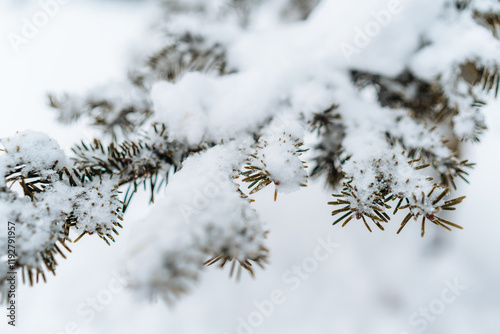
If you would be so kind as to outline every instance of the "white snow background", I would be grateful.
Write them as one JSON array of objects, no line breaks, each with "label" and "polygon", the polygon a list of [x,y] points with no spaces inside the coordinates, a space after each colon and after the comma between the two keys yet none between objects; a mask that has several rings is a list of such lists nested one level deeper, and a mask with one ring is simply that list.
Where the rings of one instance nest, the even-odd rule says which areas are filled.
[{"label": "white snow background", "polygon": [[[106,290],[119,268],[126,242],[134,237],[133,230],[149,210],[146,196],[137,196],[125,217],[124,227],[116,243],[109,247],[96,237],[86,237],[71,247],[73,251],[66,260],[60,259],[56,277],[47,276],[48,283],[30,287],[22,284],[19,288],[18,325],[14,328],[7,325],[6,311],[0,311],[0,333],[47,334],[76,333],[271,333],[408,334],[419,333],[418,328],[410,324],[409,318],[440,297],[447,281],[467,286],[453,302],[447,303],[444,312],[428,323],[425,333],[498,334],[500,325],[500,228],[496,195],[499,188],[500,103],[492,103],[485,112],[489,129],[480,144],[466,145],[463,155],[478,164],[469,177],[470,185],[460,183],[460,191],[468,197],[454,214],[454,222],[465,227],[452,233],[439,229],[428,229],[425,238],[421,239],[418,224],[409,224],[400,235],[396,235],[398,217],[393,218],[386,231],[369,233],[360,223],[343,228],[331,226],[330,192],[324,188],[322,180],[310,181],[308,187],[292,194],[280,194],[277,202],[273,203],[273,189],[265,189],[256,196],[255,206],[270,230],[271,263],[265,271],[257,270],[255,280],[245,275],[239,284],[227,277],[229,272],[208,267],[200,284],[172,308],[162,303],[139,302],[126,290],[112,295],[112,300],[93,315],[81,316],[82,304]],[[148,2],[69,1],[39,34],[16,54],[6,37],[8,32],[18,32],[25,18],[41,9],[36,1],[0,0],[0,137],[27,129],[42,131],[57,139],[66,151],[81,139],[90,140],[95,133],[79,124],[68,127],[57,125],[54,114],[46,104],[46,92],[81,92],[112,79],[122,78],[134,52],[134,45],[146,37],[156,12]],[[325,241],[330,238],[341,245],[298,285],[282,278],[294,276],[288,272],[294,265],[301,266],[307,258],[313,257],[319,238]],[[283,291],[285,301],[277,306],[256,327],[240,326],[259,309],[254,304],[270,298],[274,289]],[[346,36],[355,23],[348,22],[349,15],[337,15],[337,19],[345,17],[346,22],[337,22]],[[372,2],[365,0],[358,16],[368,20]],[[352,10],[352,5],[346,0],[346,11]]]}]

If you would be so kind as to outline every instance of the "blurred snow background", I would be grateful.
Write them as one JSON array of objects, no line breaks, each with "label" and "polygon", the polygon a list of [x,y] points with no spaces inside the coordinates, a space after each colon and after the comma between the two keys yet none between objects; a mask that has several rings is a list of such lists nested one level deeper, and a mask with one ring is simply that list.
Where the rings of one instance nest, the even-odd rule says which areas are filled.
[{"label": "blurred snow background", "polygon": [[[146,196],[136,197],[126,216],[126,223],[117,243],[109,247],[97,238],[86,237],[72,247],[73,251],[68,260],[62,260],[56,277],[48,277],[48,282],[32,288],[24,285],[19,288],[18,326],[13,330],[4,317],[0,324],[0,333],[52,334],[69,333],[277,333],[407,334],[419,333],[422,327],[412,325],[408,319],[425,319],[420,312],[439,299],[448,282],[457,281],[467,287],[453,302],[445,304],[443,314],[430,316],[424,333],[497,333],[500,326],[500,228],[495,194],[500,185],[498,174],[500,131],[500,103],[492,103],[486,112],[489,128],[480,145],[467,145],[463,155],[478,164],[469,177],[471,185],[461,184],[461,192],[468,197],[455,213],[454,221],[466,229],[449,232],[439,229],[428,229],[425,238],[421,239],[418,224],[411,224],[397,237],[397,217],[388,227],[388,231],[369,234],[361,224],[331,228],[330,207],[326,204],[330,197],[321,180],[310,183],[309,187],[290,195],[282,195],[274,204],[272,188],[264,190],[256,196],[256,208],[271,231],[269,238],[272,262],[265,271],[259,270],[254,280],[245,275],[240,283],[233,282],[226,271],[208,267],[200,285],[171,309],[162,303],[139,303],[126,290],[112,294],[110,302],[91,313],[89,305],[114,281],[127,242],[148,210]],[[46,105],[46,93],[66,91],[81,92],[112,79],[122,78],[136,46],[141,44],[157,14],[154,6],[148,1],[69,1],[31,41],[16,54],[6,37],[8,32],[18,32],[25,18],[40,10],[37,1],[0,0],[0,97],[2,104],[0,115],[0,136],[8,136],[20,130],[29,129],[42,131],[57,139],[66,150],[81,139],[92,139],[94,132],[80,125],[65,127],[57,124],[51,111]],[[288,271],[294,266],[301,266],[307,258],[314,256],[319,238],[335,240],[340,246],[314,270],[301,278],[299,288],[282,277],[300,277]],[[275,306],[272,313],[258,318],[256,304],[269,299],[276,288],[284,293],[284,302]]]}]

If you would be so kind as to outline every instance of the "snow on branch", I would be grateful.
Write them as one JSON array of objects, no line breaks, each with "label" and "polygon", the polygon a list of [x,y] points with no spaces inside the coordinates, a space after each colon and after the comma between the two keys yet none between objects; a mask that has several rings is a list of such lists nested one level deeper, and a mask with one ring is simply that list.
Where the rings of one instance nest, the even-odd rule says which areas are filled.
[{"label": "snow on branch", "polygon": [[[196,285],[204,265],[232,263],[230,271],[245,269],[253,274],[253,264],[264,265],[269,254],[264,242],[267,231],[241,186],[248,186],[250,195],[274,183],[275,194],[293,192],[306,185],[310,176],[323,179],[334,189],[334,225],[361,221],[371,232],[374,225],[381,230],[399,210],[405,212],[398,234],[412,219],[419,221],[422,237],[428,222],[448,230],[462,227],[446,219],[442,212],[455,210],[465,197],[452,195],[474,164],[459,155],[462,141],[478,142],[486,129],[483,106],[500,91],[499,3],[492,0],[435,0],[407,1],[376,34],[366,34],[358,26],[367,22],[357,3],[323,0],[215,1],[193,0],[161,0],[166,15],[160,24],[162,34],[155,46],[145,45],[137,63],[132,64],[127,81],[102,87],[83,95],[50,95],[50,103],[63,124],[86,117],[103,134],[91,142],[76,145],[69,160],[54,141],[41,133],[26,132],[2,140],[0,163],[0,213],[4,224],[14,220],[20,227],[20,254],[17,266],[25,268],[30,281],[45,268],[54,273],[56,252],[60,254],[73,228],[81,236],[95,233],[107,242],[114,240],[121,217],[141,183],[150,188],[152,203],[157,192],[165,186],[165,196],[156,203],[131,242],[126,258],[133,289],[143,296],[159,296],[170,302]],[[354,34],[358,52],[348,60],[341,47]],[[120,186],[125,196],[118,200]]]},{"label": "snow on branch", "polygon": [[338,199],[328,204],[344,207],[333,211],[332,215],[342,215],[333,224],[343,221],[343,227],[354,218],[361,219],[370,232],[373,232],[365,219],[369,218],[379,229],[384,230],[383,223],[389,223],[390,217],[385,211],[392,208],[386,203],[396,200],[397,204],[392,214],[396,214],[398,210],[409,209],[408,213],[404,219],[398,232],[400,232],[412,217],[416,220],[422,216],[421,234],[423,238],[425,231],[425,223],[426,219],[435,224],[450,230],[449,226],[462,229],[462,227],[435,215],[442,210],[454,210],[456,205],[462,201],[464,197],[457,198],[447,201],[442,200],[450,190],[434,182],[432,178],[417,175],[416,171],[428,167],[428,164],[414,166],[420,159],[408,161],[403,151],[402,155],[394,153],[390,157],[381,153],[375,154],[375,158],[353,159],[344,165],[345,179],[341,193],[332,195]]},{"label": "snow on branch", "polygon": [[130,248],[129,271],[133,288],[148,297],[159,296],[169,302],[192,287],[197,280],[204,264],[210,265],[219,262],[221,267],[232,260],[231,275],[236,264],[239,266],[237,277],[242,267],[253,274],[252,262],[260,266],[266,263],[268,251],[264,243],[267,232],[254,209],[250,207],[249,201],[241,196],[237,185],[234,181],[239,167],[246,157],[243,150],[233,143],[212,148],[205,152],[194,155],[185,160],[182,169],[172,176],[163,199],[157,203],[149,216],[142,222]]},{"label": "snow on branch", "polygon": [[[109,244],[108,239],[114,241],[113,234],[119,235],[115,227],[120,227],[122,202],[118,200],[117,185],[112,181],[97,174],[84,170],[70,169],[65,155],[55,140],[39,132],[26,131],[10,137],[0,139],[0,144],[4,147],[0,156],[0,169],[3,173],[0,179],[0,202],[2,223],[7,226],[9,222],[16,225],[16,259],[12,267],[22,269],[25,278],[25,271],[30,285],[41,277],[45,280],[44,270],[54,273],[57,265],[56,254],[66,257],[62,249],[70,250],[66,244],[69,240],[70,230],[76,230],[83,234],[91,234],[95,233]],[[7,238],[2,236],[0,240],[2,252],[7,251]]]}]

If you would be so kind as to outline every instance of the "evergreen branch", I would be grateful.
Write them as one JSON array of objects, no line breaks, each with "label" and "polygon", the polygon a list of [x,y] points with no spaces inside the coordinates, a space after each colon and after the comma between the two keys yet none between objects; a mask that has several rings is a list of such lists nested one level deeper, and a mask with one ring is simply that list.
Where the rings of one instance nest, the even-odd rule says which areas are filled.
[{"label": "evergreen branch", "polygon": [[[114,241],[112,234],[119,235],[115,227],[121,227],[121,202],[117,200],[118,193],[116,184],[108,179],[90,169],[67,168],[64,154],[53,140],[42,134],[31,132],[26,132],[0,140],[5,147],[4,154],[0,159],[0,168],[3,172],[0,178],[0,201],[0,205],[8,205],[12,213],[7,219],[18,226],[18,239],[27,240],[17,246],[18,257],[13,265],[13,269],[21,268],[23,275],[23,281],[28,281],[30,286],[41,277],[45,282],[44,269],[54,274],[57,265],[56,254],[66,258],[63,249],[72,252],[65,242],[71,242],[70,235],[71,230],[84,230],[84,234],[96,234],[109,244],[109,240]],[[28,146],[34,139],[39,146],[40,150]]]},{"label": "evergreen branch", "polygon": [[111,135],[115,142],[121,135],[127,136],[135,131],[143,125],[153,115],[152,106],[148,95],[148,91],[131,83],[115,84],[111,83],[103,87],[91,91],[84,97],[77,95],[70,95],[66,94],[60,97],[53,94],[48,95],[49,101],[49,105],[57,111],[57,120],[65,125],[76,121],[82,117],[86,117],[90,120],[90,124],[100,129],[103,133]]},{"label": "evergreen branch", "polygon": [[[237,266],[236,275],[236,279],[238,282],[241,277],[241,272],[243,268],[254,278],[254,270],[251,263],[257,264],[263,270],[265,265],[269,263],[268,261],[269,251],[264,245],[260,245],[258,251],[254,254],[248,257],[240,258],[231,253],[228,248],[222,250],[222,252],[212,257],[203,263],[204,265],[209,266],[213,265],[218,263],[218,268],[223,269],[228,263],[232,263],[230,269],[229,276],[232,277],[235,273],[235,269]],[[243,235],[247,233],[245,228],[241,234]],[[264,236],[267,236],[268,232],[267,230],[264,234]]]},{"label": "evergreen branch", "polygon": [[[425,164],[431,164],[434,169],[438,172],[441,178],[441,183],[443,186],[447,186],[451,185],[455,190],[457,189],[455,181],[455,178],[458,177],[468,183],[466,178],[468,174],[465,169],[474,168],[472,167],[476,164],[468,162],[468,160],[460,160],[450,152],[450,156],[440,156],[436,147],[425,147],[407,146],[403,138],[393,137],[391,133],[386,133],[386,138],[391,146],[392,147],[401,146],[404,150],[404,152],[409,159],[415,159],[420,160]],[[434,128],[429,131],[434,131]]]},{"label": "evergreen branch", "polygon": [[314,166],[311,173],[311,177],[317,177],[321,175],[326,175],[327,182],[333,189],[343,177],[342,169],[341,167],[350,157],[344,157],[344,151],[342,146],[342,142],[345,136],[345,127],[339,114],[334,111],[339,107],[335,103],[331,107],[320,113],[315,113],[310,123],[310,132],[316,132],[320,138],[320,142],[314,147],[314,151],[318,153],[314,158]]},{"label": "evergreen branch", "polygon": [[[251,195],[274,183],[275,185],[274,200],[276,202],[278,191],[290,192],[300,187],[306,187],[307,177],[305,170],[306,166],[304,161],[300,160],[300,156],[307,150],[301,148],[304,143],[298,138],[294,138],[290,135],[284,133],[278,139],[274,138],[261,138],[261,142],[257,146],[257,151],[247,159],[247,165],[243,168],[247,170],[239,173],[243,177],[242,182],[250,183],[248,187]],[[286,167],[287,172],[283,172]],[[282,161],[278,160],[282,157]]]},{"label": "evergreen branch", "polygon": [[456,114],[456,108],[450,104],[449,100],[442,87],[438,82],[428,82],[418,78],[409,70],[405,71],[393,78],[381,75],[355,70],[351,70],[351,77],[354,84],[361,89],[371,85],[376,88],[379,103],[383,107],[388,107],[392,109],[404,109],[409,111],[411,117],[422,120],[427,120],[436,123],[451,117]]},{"label": "evergreen branch", "polygon": [[225,50],[220,43],[208,44],[202,36],[196,35],[186,32],[185,34],[173,36],[174,42],[164,47],[148,58],[146,63],[148,75],[158,80],[164,80],[174,82],[178,80],[185,72],[213,72],[219,75],[228,74]]},{"label": "evergreen branch", "polygon": [[154,123],[152,127],[152,131],[136,141],[128,140],[124,141],[120,144],[111,143],[105,147],[100,140],[94,139],[93,143],[77,145],[73,150],[76,156],[74,160],[77,167],[82,170],[91,170],[93,174],[106,175],[111,178],[116,178],[119,186],[129,184],[124,200],[124,212],[128,206],[139,184],[143,182],[145,189],[149,184],[151,193],[150,201],[154,202],[154,192],[168,182],[169,171],[175,172],[180,168],[182,161],[192,154],[202,151],[207,148],[201,145],[193,147],[174,141],[168,141],[166,125]]},{"label": "evergreen branch", "polygon": [[[327,203],[341,208],[332,211],[332,216],[341,215],[333,222],[333,226],[343,221],[342,228],[355,218],[361,219],[368,230],[373,232],[366,219],[370,219],[380,230],[384,230],[383,223],[389,223],[390,217],[385,211],[392,208],[387,203],[391,201],[398,201],[392,214],[394,215],[400,210],[409,210],[402,223],[398,233],[403,229],[411,218],[416,219],[422,217],[421,237],[425,235],[425,221],[428,220],[437,225],[450,230],[449,226],[462,229],[462,227],[435,215],[443,210],[455,210],[455,206],[463,201],[465,196],[446,201],[442,200],[448,192],[448,188],[435,183],[430,187],[432,178],[407,180],[395,177],[396,171],[401,169],[400,160],[395,155],[390,159],[373,159],[369,166],[367,166],[368,170],[360,169],[351,176],[347,176],[340,194],[333,195],[337,200]],[[409,167],[416,171],[429,166],[425,165],[412,166],[422,159],[415,159],[408,162]],[[374,181],[369,184],[354,177],[359,173]]]}]

